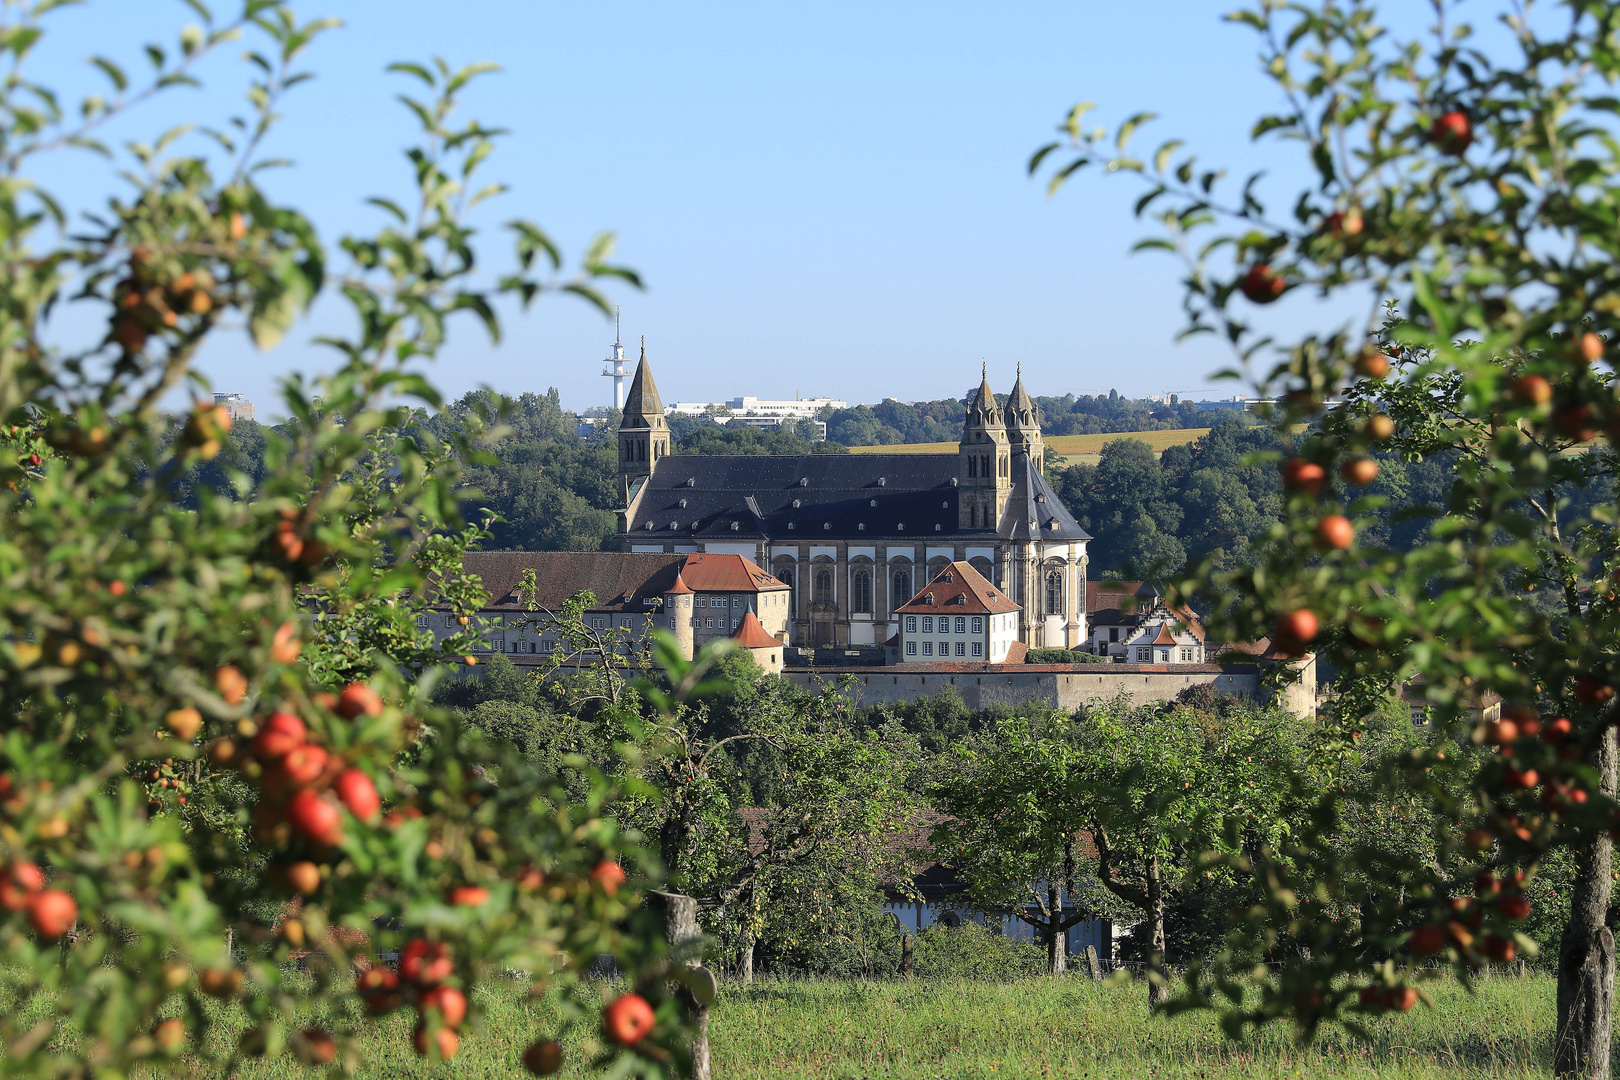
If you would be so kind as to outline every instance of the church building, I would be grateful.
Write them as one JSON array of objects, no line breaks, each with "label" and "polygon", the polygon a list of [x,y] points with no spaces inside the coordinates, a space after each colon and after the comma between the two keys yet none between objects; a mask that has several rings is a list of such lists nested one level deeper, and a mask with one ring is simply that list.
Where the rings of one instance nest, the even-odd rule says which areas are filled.
[{"label": "church building", "polygon": [[766,456],[674,455],[662,402],[643,351],[625,403],[619,435],[620,549],[633,553],[714,553],[743,555],[790,587],[789,644],[801,647],[881,647],[901,629],[897,610],[952,562],[965,562],[1018,605],[1017,638],[1030,647],[1078,648],[1088,641],[1085,598],[1088,536],[1041,475],[1045,449],[1037,410],[1019,376],[1003,409],[984,377],[969,407],[957,453]]}]

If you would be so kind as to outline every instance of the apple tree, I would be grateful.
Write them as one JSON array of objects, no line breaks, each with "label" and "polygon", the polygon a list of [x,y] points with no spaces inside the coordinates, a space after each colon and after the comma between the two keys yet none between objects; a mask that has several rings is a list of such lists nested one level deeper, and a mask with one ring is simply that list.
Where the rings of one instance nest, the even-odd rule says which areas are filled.
[{"label": "apple tree", "polygon": [[[1212,632],[1237,641],[1268,635],[1283,653],[1322,653],[1344,672],[1334,724],[1346,753],[1362,711],[1420,676],[1434,730],[1424,745],[1380,763],[1385,792],[1420,792],[1446,826],[1432,858],[1420,860],[1373,837],[1349,854],[1327,842],[1344,809],[1331,788],[1289,850],[1233,860],[1266,888],[1218,964],[1190,976],[1185,1003],[1221,1007],[1230,1029],[1290,1016],[1307,1035],[1321,1023],[1411,1007],[1421,997],[1419,963],[1441,958],[1465,982],[1485,963],[1510,959],[1531,945],[1522,932],[1539,867],[1566,854],[1575,869],[1557,958],[1558,1014],[1553,1066],[1558,1075],[1608,1076],[1616,950],[1605,916],[1611,900],[1617,757],[1613,729],[1619,620],[1613,443],[1620,424],[1613,379],[1617,320],[1614,252],[1620,216],[1620,146],[1614,139],[1620,5],[1571,1],[1544,11],[1501,3],[1496,35],[1476,34],[1461,4],[1435,0],[1421,32],[1403,35],[1382,24],[1372,3],[1262,1],[1229,16],[1255,32],[1280,108],[1256,121],[1254,136],[1297,151],[1310,182],[1283,190],[1256,174],[1235,183],[1173,139],[1138,157],[1131,144],[1148,115],[1133,116],[1109,133],[1087,127],[1081,105],[1030,165],[1057,185],[1092,163],[1146,182],[1138,208],[1166,229],[1141,245],[1170,252],[1183,265],[1188,334],[1217,334],[1257,393],[1275,398],[1287,511],[1240,569],[1193,568],[1179,590],[1213,609]],[[1387,511],[1368,491],[1383,454],[1451,463],[1449,488],[1417,510],[1427,524],[1408,552],[1386,551],[1365,534]],[[1287,928],[1316,939],[1273,980],[1246,975],[1265,941]],[[1284,340],[1271,306],[1298,308],[1295,293],[1330,302],[1307,313],[1325,328]],[[1362,889],[1332,924],[1299,903],[1314,890],[1341,897]],[[1492,750],[1477,769],[1457,749],[1470,740]],[[1498,696],[1505,710],[1499,722],[1480,719]]]},{"label": "apple tree", "polygon": [[[123,1075],[186,1066],[227,1074],[239,1058],[292,1052],[311,1067],[354,1067],[353,1036],[376,1015],[410,1009],[419,1053],[447,1059],[480,1028],[472,988],[504,969],[562,989],[569,1021],[597,1032],[598,1064],[657,1075],[686,1069],[685,1023],[668,992],[662,930],[639,903],[658,862],[610,813],[619,792],[604,780],[574,797],[554,777],[467,734],[428,700],[436,648],[408,615],[432,587],[460,596],[459,549],[478,535],[457,514],[457,448],[422,439],[412,409],[440,404],[422,371],[461,312],[499,334],[495,304],[565,288],[602,304],[592,279],[617,275],[599,241],[576,278],[557,278],[558,251],[535,225],[514,221],[512,268],[497,278],[479,271],[473,210],[499,188],[477,186],[498,132],[453,119],[459,93],[481,68],[398,65],[425,93],[408,99],[424,137],[410,153],[412,198],[372,200],[386,221],[373,235],[344,238],[339,268],[306,217],[257,183],[282,99],[309,75],[300,64],[327,22],[299,23],[278,0],[246,0],[234,18],[218,20],[194,2],[201,25],[147,51],[155,70],[138,79],[107,57],[92,60],[109,87],[70,110],[32,74],[33,53],[56,4],[10,5],[0,42],[9,69],[0,102],[0,613],[0,944],[10,992],[27,1006],[0,1015],[0,1073],[37,1076]],[[267,437],[255,500],[174,483],[229,444],[230,415],[208,402],[191,407],[175,440],[164,403],[207,387],[193,365],[208,341],[243,326],[261,348],[274,346],[325,289],[348,301],[354,331],[328,340],[340,362],[328,377],[284,383],[284,406],[296,422]],[[195,82],[199,60],[246,39],[248,110],[208,142],[182,129],[114,150],[98,140],[150,98]],[[71,152],[112,158],[122,177],[104,206],[80,216],[33,180],[41,155]],[[580,975],[598,955],[613,955],[632,987],[606,1006]],[[212,1036],[206,997],[237,999],[252,1021],[239,1042]],[[531,1031],[523,1064],[541,1074],[561,1067],[555,1031]],[[322,956],[313,985],[286,977],[294,956]],[[311,998],[334,1024],[297,1029]],[[89,337],[60,330],[65,310],[98,329]]]}]

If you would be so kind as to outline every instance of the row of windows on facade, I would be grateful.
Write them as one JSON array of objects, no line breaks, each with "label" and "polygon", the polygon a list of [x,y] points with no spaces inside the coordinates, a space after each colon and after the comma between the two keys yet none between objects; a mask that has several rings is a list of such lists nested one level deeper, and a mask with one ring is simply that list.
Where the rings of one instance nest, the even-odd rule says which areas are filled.
[{"label": "row of windows on facade", "polygon": [[[934,633],[935,616],[921,616],[921,633]],[[951,616],[938,616],[939,633],[951,633]],[[956,616],[955,621],[955,632],[960,634],[969,632],[967,628],[968,617]],[[919,616],[906,616],[906,632],[911,633],[918,632]],[[978,634],[983,632],[983,616],[971,617],[971,633]]]},{"label": "row of windows on facade", "polygon": [[[965,646],[971,644],[971,655],[975,657],[983,656],[983,643],[978,641],[970,642],[954,642],[954,655],[960,657],[968,655]],[[952,643],[947,641],[939,641],[938,646],[938,656],[952,656]],[[921,641],[921,655],[930,656],[935,655],[933,641]],[[906,646],[906,654],[910,656],[918,655],[918,641],[907,641]]]},{"label": "row of windows on facade", "polygon": [[[871,613],[873,609],[872,576],[868,570],[857,568],[851,572],[849,597],[850,611],[857,613]],[[1064,614],[1064,576],[1062,571],[1052,570],[1045,577],[1046,612],[1052,614]],[[812,595],[813,602],[828,603],[833,602],[833,573],[826,569],[819,569],[814,573]],[[909,571],[898,571],[893,575],[892,606],[897,607],[911,598],[911,579]],[[777,579],[790,586],[795,585],[793,569],[782,568],[777,571]]]},{"label": "row of windows on facade", "polygon": [[[743,597],[731,597],[728,605],[727,598],[721,597],[706,598],[702,597],[697,598],[696,606],[702,608],[740,608],[746,605]],[[784,598],[770,594],[766,594],[761,597],[761,606],[773,606],[782,602]],[[498,627],[505,626],[504,615],[488,616],[488,625]],[[458,616],[453,614],[444,616],[444,625],[448,628],[456,628],[458,624]],[[428,628],[431,624],[429,615],[418,615],[415,623],[420,628]],[[597,616],[592,618],[593,627],[599,629],[605,628],[606,622],[605,617]]]}]

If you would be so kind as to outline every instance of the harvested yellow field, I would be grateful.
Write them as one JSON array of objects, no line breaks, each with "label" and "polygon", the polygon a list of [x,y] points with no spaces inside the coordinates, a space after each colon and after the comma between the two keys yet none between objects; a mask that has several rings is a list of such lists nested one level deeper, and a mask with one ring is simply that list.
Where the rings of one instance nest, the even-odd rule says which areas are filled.
[{"label": "harvested yellow field", "polygon": [[[1105,443],[1124,438],[1135,439],[1146,443],[1156,451],[1161,451],[1168,447],[1192,442],[1206,432],[1208,428],[1057,436],[1046,437],[1045,442],[1050,454],[1061,456],[1098,454]],[[920,454],[953,453],[959,448],[957,442],[935,442],[933,443],[856,446],[849,448],[852,453],[913,453]]]}]

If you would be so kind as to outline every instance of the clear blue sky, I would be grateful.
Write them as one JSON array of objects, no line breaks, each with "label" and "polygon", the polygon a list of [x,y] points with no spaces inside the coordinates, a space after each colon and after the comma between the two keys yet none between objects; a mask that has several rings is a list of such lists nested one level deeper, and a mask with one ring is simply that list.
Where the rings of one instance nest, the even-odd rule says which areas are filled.
[{"label": "clear blue sky", "polygon": [[[628,342],[644,334],[665,400],[828,395],[859,402],[959,395],[987,360],[995,386],[1006,389],[1020,360],[1033,393],[1115,387],[1128,394],[1195,388],[1228,359],[1215,345],[1174,343],[1180,320],[1177,268],[1167,257],[1127,253],[1150,226],[1133,220],[1134,181],[1085,175],[1054,200],[1024,176],[1024,163],[1075,100],[1095,99],[1104,123],[1145,108],[1163,116],[1144,139],[1183,135],[1210,161],[1300,177],[1293,162],[1246,142],[1249,124],[1276,103],[1248,32],[1220,20],[1230,2],[702,4],[359,0],[299,12],[338,15],[346,22],[307,54],[318,79],[293,93],[271,150],[298,164],[267,179],[276,194],[311,211],[327,241],[377,221],[364,196],[408,189],[400,152],[412,135],[411,120],[392,98],[406,83],[382,70],[393,59],[493,60],[504,68],[468,95],[469,114],[512,130],[490,171],[513,187],[482,219],[490,226],[517,214],[537,220],[576,256],[599,228],[620,233],[619,258],[644,274],[647,291],[619,290]],[[485,384],[509,394],[558,386],[569,408],[606,402],[609,382],[598,375],[613,327],[579,301],[556,297],[509,321],[506,341],[493,349],[469,320],[432,376],[451,395]],[[102,51],[139,67],[137,41],[191,20],[179,0],[102,0],[55,18],[39,64],[64,89],[92,86],[81,60]],[[326,303],[277,350],[259,354],[238,337],[212,348],[201,364],[218,390],[241,390],[274,414],[274,381],[290,370],[318,371],[332,360],[308,340],[346,317],[341,305]],[[118,132],[144,136],[181,114],[223,118],[243,80],[232,48],[204,68],[205,91],[183,91]],[[82,209],[111,182],[108,167],[81,154],[55,160],[43,174]],[[1267,314],[1284,330],[1302,326],[1314,304],[1290,297]]]}]

